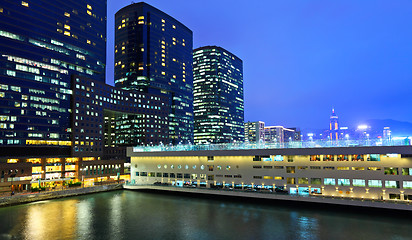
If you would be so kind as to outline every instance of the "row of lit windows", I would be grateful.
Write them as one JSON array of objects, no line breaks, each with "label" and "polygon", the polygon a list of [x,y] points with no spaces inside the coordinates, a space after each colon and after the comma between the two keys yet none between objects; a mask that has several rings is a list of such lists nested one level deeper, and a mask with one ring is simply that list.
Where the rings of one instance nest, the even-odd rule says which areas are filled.
[{"label": "row of lit windows", "polygon": [[[72,142],[70,141],[63,141],[45,140],[26,140],[26,145],[46,145],[63,146],[71,146],[72,144]],[[58,136],[57,137],[58,139]]]},{"label": "row of lit windows", "polygon": [[[210,165],[204,166],[206,165],[201,165],[200,168],[201,170],[205,170],[206,166],[209,171],[213,171],[214,167],[214,165]],[[186,164],[185,166],[180,165],[176,165],[177,170],[178,169],[182,169],[183,166],[186,170],[190,168],[191,167],[190,166]],[[228,165],[224,168],[228,171],[232,168],[230,167],[232,166]],[[218,170],[222,170],[222,166],[219,165],[215,168]],[[161,163],[160,165],[159,163],[157,166],[158,169],[161,169],[162,167]],[[168,167],[168,165],[166,163],[164,166],[163,164],[163,168],[167,169]],[[173,165],[170,165],[170,168],[173,169],[175,168],[175,165],[171,164]],[[197,167],[197,165],[193,165],[191,168],[196,169]]]},{"label": "row of lit windows", "polygon": [[[323,168],[325,170],[340,170],[349,171],[347,170],[361,171],[365,170],[372,171],[380,171],[383,169],[380,167],[338,167],[326,166],[324,167]],[[295,170],[308,170],[306,169],[318,170],[323,169],[319,166],[298,166],[297,168],[294,166],[286,166],[286,172],[289,173],[295,173]],[[390,167],[385,167],[383,168],[385,176],[386,175],[399,175],[398,168]],[[252,168],[257,169],[282,169],[285,167],[283,166],[273,166],[265,165],[267,166],[257,165],[253,165]],[[402,175],[412,175],[412,168],[402,168]]]}]

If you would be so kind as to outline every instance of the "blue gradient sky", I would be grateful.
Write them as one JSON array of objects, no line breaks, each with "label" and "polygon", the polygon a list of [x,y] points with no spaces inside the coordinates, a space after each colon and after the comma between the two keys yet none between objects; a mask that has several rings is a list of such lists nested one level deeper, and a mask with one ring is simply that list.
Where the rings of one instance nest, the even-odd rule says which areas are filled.
[{"label": "blue gradient sky", "polygon": [[[358,124],[367,119],[392,119],[412,122],[412,1],[347,0],[343,1],[284,1],[264,0],[254,1],[232,0],[150,0],[146,2],[170,15],[184,24],[193,31],[195,48],[207,45],[219,45],[243,59],[244,75],[245,121],[265,121],[267,125],[283,125],[288,127],[315,128],[327,128],[332,106],[336,109],[342,125]],[[108,0],[108,37],[107,82],[113,86],[114,38],[114,14],[121,8],[132,2],[123,0]]]}]

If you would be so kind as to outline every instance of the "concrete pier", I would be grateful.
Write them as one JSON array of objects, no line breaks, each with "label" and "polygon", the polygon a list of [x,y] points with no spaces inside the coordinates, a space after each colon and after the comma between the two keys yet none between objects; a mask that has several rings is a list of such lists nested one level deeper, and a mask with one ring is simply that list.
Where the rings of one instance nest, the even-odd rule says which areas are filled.
[{"label": "concrete pier", "polygon": [[144,185],[124,185],[124,189],[133,190],[146,190],[167,192],[174,193],[195,194],[199,196],[212,197],[214,196],[219,197],[244,198],[252,199],[273,200],[277,201],[301,203],[319,204],[324,204],[350,207],[375,209],[396,210],[407,211],[412,212],[412,206],[411,202],[371,200],[369,199],[357,199],[333,197],[313,196],[312,195],[306,196],[284,194],[272,193],[248,192],[239,190],[217,190],[206,188],[194,188],[178,187],[166,186]]}]

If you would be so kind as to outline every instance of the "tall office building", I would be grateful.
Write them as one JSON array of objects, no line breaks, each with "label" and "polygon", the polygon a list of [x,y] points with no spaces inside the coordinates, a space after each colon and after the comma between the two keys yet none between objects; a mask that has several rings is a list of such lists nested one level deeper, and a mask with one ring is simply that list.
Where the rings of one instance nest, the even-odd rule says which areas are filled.
[{"label": "tall office building", "polygon": [[244,142],[244,113],[243,90],[243,65],[242,60],[226,50],[220,47],[212,46],[206,46],[194,50],[193,55],[194,95],[194,112],[195,126],[194,131],[195,143],[200,144],[209,142],[214,143],[226,143],[238,141]]},{"label": "tall office building", "polygon": [[[175,19],[163,12],[145,3],[141,2],[132,4],[119,10],[115,17],[115,87],[127,90],[132,90],[155,94],[163,94],[168,96],[167,106],[170,110],[167,118],[160,121],[168,121],[169,129],[169,142],[175,144],[193,142],[193,93],[192,54],[192,31]],[[154,116],[147,114],[150,118]]]},{"label": "tall office building", "polygon": [[339,131],[338,120],[338,116],[336,114],[334,109],[332,109],[332,113],[330,117],[329,135],[330,140],[338,140],[339,138]]},{"label": "tall office building", "polygon": [[104,82],[106,55],[106,1],[90,0],[21,1],[3,0],[0,9],[0,156],[42,156],[46,155],[63,156],[70,156],[72,141],[71,109],[72,99],[71,81],[74,75],[86,77],[98,82]]}]

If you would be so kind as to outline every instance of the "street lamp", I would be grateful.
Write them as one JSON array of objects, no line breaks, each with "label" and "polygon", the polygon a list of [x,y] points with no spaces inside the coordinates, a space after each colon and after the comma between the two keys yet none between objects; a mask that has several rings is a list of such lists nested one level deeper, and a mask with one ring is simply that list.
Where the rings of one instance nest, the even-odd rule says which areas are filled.
[{"label": "street lamp", "polygon": [[16,173],[12,173],[9,177],[11,177],[11,196],[13,196],[14,195],[13,184],[14,177],[16,176]]}]

